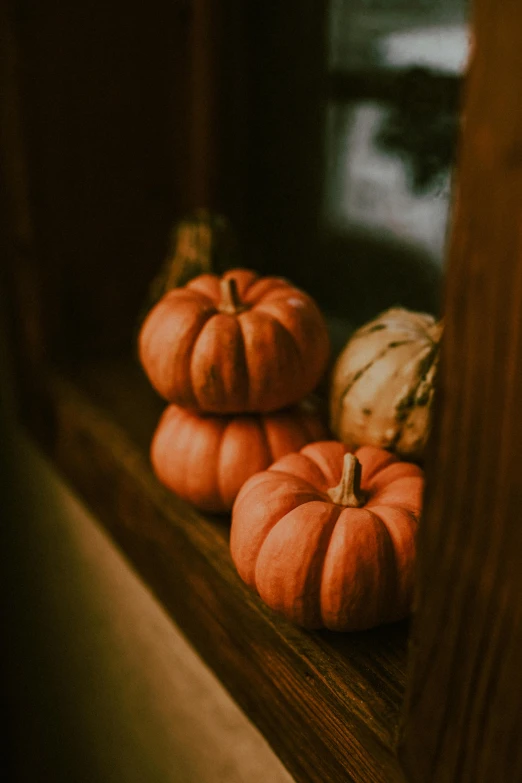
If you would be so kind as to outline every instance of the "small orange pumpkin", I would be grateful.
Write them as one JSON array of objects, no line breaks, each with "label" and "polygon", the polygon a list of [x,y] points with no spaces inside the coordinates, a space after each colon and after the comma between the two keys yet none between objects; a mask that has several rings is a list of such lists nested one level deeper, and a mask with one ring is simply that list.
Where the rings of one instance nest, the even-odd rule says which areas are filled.
[{"label": "small orange pumpkin", "polygon": [[314,390],[324,372],[329,354],[329,341],[326,324],[313,299],[282,278],[270,277],[260,278],[252,271],[239,269],[229,271],[221,278],[212,274],[201,275],[183,287],[168,292],[150,312],[141,329],[139,339],[140,360],[153,386],[167,401],[204,412],[223,414],[274,411],[294,404]]},{"label": "small orange pumpkin", "polygon": [[295,623],[310,629],[324,627],[339,631],[361,630],[404,618],[411,609],[415,555],[415,536],[421,509],[424,478],[420,467],[400,460],[389,452],[372,446],[363,446],[352,455],[340,442],[330,441],[311,444],[279,460],[268,469],[250,478],[238,494],[233,508],[230,546],[233,560],[242,579],[259,594],[266,604]]},{"label": "small orange pumpkin", "polygon": [[264,470],[281,456],[297,450],[311,441],[328,437],[328,430],[312,406],[304,403],[294,408],[268,415],[249,415],[222,417],[202,415],[175,405],[168,406],[162,415],[151,444],[151,459],[154,470],[159,479],[175,493],[203,510],[214,512],[230,512],[235,498],[243,483],[255,473]]}]

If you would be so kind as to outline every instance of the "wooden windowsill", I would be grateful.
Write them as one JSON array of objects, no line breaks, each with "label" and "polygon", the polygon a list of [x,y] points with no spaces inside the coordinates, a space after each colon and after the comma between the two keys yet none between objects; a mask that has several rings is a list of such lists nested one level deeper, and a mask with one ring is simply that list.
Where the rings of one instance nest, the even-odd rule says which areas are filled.
[{"label": "wooden windowsill", "polygon": [[350,780],[368,783],[392,783],[404,780],[394,751],[404,691],[407,650],[408,623],[399,623],[362,633],[304,632],[275,615],[238,578],[228,551],[228,519],[202,515],[163,488],[152,474],[148,457],[149,442],[163,406],[146,381],[136,362],[129,360],[92,363],[72,370],[52,370],[43,381],[48,411],[45,428],[31,428],[36,439],[116,541],[127,558],[195,648],[254,724],[258,727],[297,781],[309,783]]}]

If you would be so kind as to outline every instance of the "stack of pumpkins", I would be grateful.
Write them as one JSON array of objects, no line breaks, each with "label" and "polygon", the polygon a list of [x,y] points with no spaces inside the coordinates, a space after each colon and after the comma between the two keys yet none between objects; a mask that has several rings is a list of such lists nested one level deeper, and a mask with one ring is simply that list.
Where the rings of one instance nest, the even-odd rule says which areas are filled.
[{"label": "stack of pumpkins", "polygon": [[199,275],[184,286],[169,290],[150,311],[142,326],[139,337],[139,357],[152,385],[170,404],[165,410],[154,435],[151,450],[152,464],[159,479],[178,495],[203,510],[220,513],[230,511],[240,488],[250,476],[269,467],[275,460],[312,442],[328,437],[328,431],[307,395],[315,388],[324,372],[329,352],[329,340],[325,322],[313,299],[281,278],[270,277],[260,278],[251,270],[237,269],[226,272],[222,277],[212,274]]},{"label": "stack of pumpkins", "polygon": [[304,409],[305,401],[325,373],[330,345],[325,321],[313,299],[280,277],[259,278],[254,272],[238,268],[222,275],[204,274],[165,294],[149,313],[139,335],[140,360],[154,388],[169,402],[152,440],[151,459],[158,478],[174,492],[204,510],[222,512],[232,509],[231,555],[240,576],[272,608],[303,627],[347,631],[367,628],[406,617],[412,602],[416,531],[421,511],[424,480],[422,469],[408,458],[420,458],[428,430],[441,326],[431,317],[395,308],[355,333],[336,362],[331,381],[330,424],[338,440],[333,440],[317,412]]}]

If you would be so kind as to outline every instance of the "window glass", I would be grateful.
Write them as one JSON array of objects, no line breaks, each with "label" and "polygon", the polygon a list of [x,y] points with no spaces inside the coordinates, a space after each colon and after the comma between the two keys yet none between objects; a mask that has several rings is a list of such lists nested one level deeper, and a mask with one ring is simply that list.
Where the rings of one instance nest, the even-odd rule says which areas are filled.
[{"label": "window glass", "polygon": [[[329,97],[326,120],[326,180],[323,195],[323,223],[330,229],[370,236],[375,241],[399,243],[425,257],[427,264],[442,265],[449,213],[452,169],[456,147],[460,86],[468,59],[469,41],[465,3],[461,0],[332,0],[329,17],[328,66],[330,76],[338,86]],[[350,99],[350,84],[356,80],[359,85],[356,98]],[[365,79],[369,86],[368,97],[364,95]]]}]

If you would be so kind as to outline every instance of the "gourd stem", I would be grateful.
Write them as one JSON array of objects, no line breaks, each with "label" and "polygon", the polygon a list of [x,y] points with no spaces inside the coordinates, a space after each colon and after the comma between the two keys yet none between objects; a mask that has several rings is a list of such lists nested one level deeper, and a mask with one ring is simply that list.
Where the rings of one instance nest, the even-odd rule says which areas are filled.
[{"label": "gourd stem", "polygon": [[340,483],[335,487],[328,490],[327,493],[330,499],[336,504],[346,507],[356,508],[362,506],[365,501],[365,497],[360,487],[362,470],[360,462],[354,454],[348,453],[344,455],[343,471]]},{"label": "gourd stem", "polygon": [[237,283],[234,278],[222,278],[220,281],[220,296],[219,311],[223,313],[236,314],[246,309],[246,306],[242,303],[238,292]]},{"label": "gourd stem", "polygon": [[430,337],[432,341],[437,343],[440,341],[443,331],[444,325],[444,321],[445,320],[441,319],[432,326],[429,330]]}]

